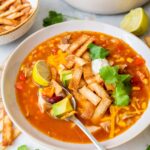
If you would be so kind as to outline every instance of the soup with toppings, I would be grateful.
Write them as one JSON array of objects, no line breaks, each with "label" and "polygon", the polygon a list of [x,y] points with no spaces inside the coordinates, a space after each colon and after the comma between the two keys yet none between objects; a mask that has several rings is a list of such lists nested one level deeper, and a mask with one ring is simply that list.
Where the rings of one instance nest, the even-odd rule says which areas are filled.
[{"label": "soup with toppings", "polygon": [[[87,128],[94,136],[97,140],[102,141],[112,138],[124,132],[134,124],[142,115],[148,106],[149,98],[149,72],[142,57],[135,52],[130,46],[120,39],[102,33],[87,31],[77,31],[73,32],[66,32],[51,38],[35,47],[25,59],[22,63],[15,84],[17,100],[22,112],[28,121],[36,128],[50,137],[66,142],[83,143],[89,143],[90,141],[86,136],[74,123],[64,120],[69,116],[75,115]],[[75,98],[77,105],[77,109],[74,111],[71,101],[71,96],[68,96],[63,90],[61,85],[68,89]]]}]

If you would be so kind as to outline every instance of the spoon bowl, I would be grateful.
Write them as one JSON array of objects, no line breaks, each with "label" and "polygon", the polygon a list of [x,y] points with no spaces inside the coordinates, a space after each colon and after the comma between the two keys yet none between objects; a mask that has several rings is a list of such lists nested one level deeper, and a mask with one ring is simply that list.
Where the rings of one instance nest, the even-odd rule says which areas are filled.
[{"label": "spoon bowl", "polygon": [[[93,143],[98,150],[105,150],[105,148],[99,143],[101,142],[98,142],[95,138],[88,130],[79,119],[76,118],[75,115],[73,115],[65,119],[68,121],[71,121],[75,123],[87,136]],[[76,102],[76,101],[74,97],[70,92],[69,90],[62,86],[63,90],[65,91],[67,95],[71,95],[71,102],[74,109],[75,111],[76,109],[76,105],[77,107]]]}]

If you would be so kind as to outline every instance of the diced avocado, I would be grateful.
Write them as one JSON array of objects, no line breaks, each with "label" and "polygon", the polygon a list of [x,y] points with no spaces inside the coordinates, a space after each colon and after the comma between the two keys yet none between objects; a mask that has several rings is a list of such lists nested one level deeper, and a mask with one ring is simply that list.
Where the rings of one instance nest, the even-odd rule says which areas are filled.
[{"label": "diced avocado", "polygon": [[73,108],[70,101],[69,97],[67,97],[62,100],[52,105],[52,114],[56,117],[60,117],[69,112],[73,111]]},{"label": "diced avocado", "polygon": [[69,82],[72,78],[72,71],[70,70],[65,70],[67,71],[62,71],[60,75],[60,79],[65,87],[67,87],[69,83]]}]

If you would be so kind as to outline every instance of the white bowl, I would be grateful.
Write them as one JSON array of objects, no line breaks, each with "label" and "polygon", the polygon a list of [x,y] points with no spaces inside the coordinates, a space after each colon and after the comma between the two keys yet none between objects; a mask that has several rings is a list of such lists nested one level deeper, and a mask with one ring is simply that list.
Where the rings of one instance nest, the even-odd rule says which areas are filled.
[{"label": "white bowl", "polygon": [[[47,39],[63,32],[70,31],[87,30],[100,32],[108,34],[119,38],[123,40],[127,43],[139,53],[146,61],[146,65],[150,70],[150,58],[149,60],[150,53],[149,48],[139,39],[133,35],[123,30],[104,23],[89,21],[70,21],[50,26],[38,31],[30,36],[20,44],[9,58],[4,69],[2,76],[2,97],[4,101],[4,105],[8,114],[13,121],[20,129],[22,131],[26,133],[40,143],[44,145],[48,148],[53,148],[55,147],[64,149],[75,150],[90,150],[95,148],[92,144],[81,144],[67,143],[56,140],[49,137],[45,135],[32,126],[26,119],[21,112],[17,103],[15,93],[15,82],[19,67],[24,59],[33,48],[39,44]],[[110,140],[101,143],[107,148],[115,147],[128,141],[143,131],[150,123],[150,118],[149,120],[150,112],[150,103],[148,108],[139,120],[131,127],[127,131],[120,135]]]},{"label": "white bowl", "polygon": [[39,0],[28,0],[31,4],[31,5],[34,10],[34,12],[23,22],[17,26],[12,30],[2,33],[0,33],[0,45],[8,44],[9,43],[14,41],[24,35],[32,26],[35,20],[35,19],[37,12]]},{"label": "white bowl", "polygon": [[67,3],[76,8],[80,9],[84,11],[100,14],[115,14],[124,12],[129,11],[129,10],[140,6],[144,4],[150,0],[65,0]]}]

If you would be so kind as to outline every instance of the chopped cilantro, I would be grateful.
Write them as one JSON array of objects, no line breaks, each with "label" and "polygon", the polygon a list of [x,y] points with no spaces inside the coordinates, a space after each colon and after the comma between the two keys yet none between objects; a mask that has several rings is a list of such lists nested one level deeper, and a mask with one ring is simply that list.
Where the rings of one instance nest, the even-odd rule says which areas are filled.
[{"label": "chopped cilantro", "polygon": [[102,67],[100,70],[100,76],[102,77],[106,84],[116,84],[114,83],[118,82],[118,68],[119,70],[118,66],[110,67],[112,66],[104,66],[106,67]]},{"label": "chopped cilantro", "polygon": [[25,145],[21,145],[23,146],[19,146],[17,150],[29,150],[27,146]]},{"label": "chopped cilantro", "polygon": [[146,150],[150,150],[150,145],[149,145]]},{"label": "chopped cilantro", "polygon": [[128,105],[130,101],[130,97],[129,97],[131,90],[131,83],[130,85],[131,76],[128,74],[119,74],[118,71],[119,70],[118,66],[106,66],[100,69],[100,75],[105,82],[107,84],[111,84],[115,85],[115,89],[112,95],[112,96],[114,99],[114,104],[118,106],[126,106]]},{"label": "chopped cilantro", "polygon": [[89,51],[90,49],[90,56],[92,60],[100,58],[102,59],[109,55],[109,52],[104,48],[100,46],[95,45],[95,44],[92,43],[88,45]]},{"label": "chopped cilantro", "polygon": [[43,21],[43,25],[44,27],[54,24],[62,22],[65,20],[63,14],[59,13],[58,13],[55,11],[49,11],[49,16],[44,19]]},{"label": "chopped cilantro", "polygon": [[127,92],[124,84],[122,83],[118,83],[116,86],[115,91],[113,93],[113,95],[112,95],[115,101],[114,102],[115,105],[120,106],[125,106],[129,105],[130,99],[130,98]]}]

